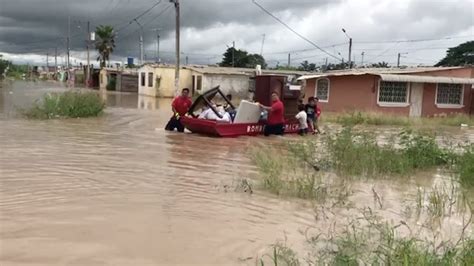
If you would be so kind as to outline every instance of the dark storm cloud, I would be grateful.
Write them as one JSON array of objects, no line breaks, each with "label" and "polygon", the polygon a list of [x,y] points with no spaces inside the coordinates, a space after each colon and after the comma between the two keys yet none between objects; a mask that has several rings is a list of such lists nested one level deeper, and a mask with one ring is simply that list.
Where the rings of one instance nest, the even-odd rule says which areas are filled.
[{"label": "dark storm cloud", "polygon": [[[354,47],[359,53],[365,49],[367,57],[376,60],[384,60],[386,55],[390,57],[406,48],[418,48],[414,45],[391,44],[387,46],[362,45],[357,41],[366,40],[384,40],[434,38],[459,35],[473,35],[474,6],[472,0],[335,0],[258,0],[259,3],[282,19],[311,40],[323,46],[348,41],[341,31],[341,27],[347,28],[354,40]],[[122,29],[117,33],[117,47],[113,58],[121,60],[126,56],[138,56],[138,44],[139,28],[136,23],[128,24],[131,20],[159,1],[141,0],[0,0],[0,52],[14,54],[34,53],[40,55],[51,54],[57,46],[60,53],[64,53],[66,45],[65,39],[68,31],[68,16],[71,16],[71,45],[74,55],[84,58],[82,53],[85,48],[85,22],[89,20],[93,27],[102,24],[113,25],[116,30]],[[233,40],[238,46],[252,52],[259,52],[261,48],[262,34],[266,34],[264,53],[266,58],[274,62],[285,60],[286,54],[275,55],[271,52],[311,48],[311,45],[297,37],[253,4],[253,0],[181,0],[182,49],[193,63],[214,63]],[[156,34],[153,29],[160,28],[162,57],[171,61],[174,49],[174,10],[169,0],[163,0],[160,4],[138,20],[144,27],[145,47],[148,58],[154,56]],[[316,50],[302,54],[295,54],[295,59],[313,55],[310,60],[323,60],[328,56]],[[344,52],[346,48],[338,46],[327,48],[332,54]],[[441,56],[444,50],[429,52],[431,60]],[[454,45],[455,41],[437,43],[433,45]],[[392,49],[387,53],[381,53],[386,49]]]},{"label": "dark storm cloud", "polygon": [[[67,34],[67,26],[68,16],[71,16],[71,45],[73,49],[80,49],[83,45],[85,21],[90,20],[94,26],[101,24],[112,24],[118,29],[124,27],[126,28],[118,33],[117,52],[126,54],[129,50],[135,49],[138,35],[138,26],[134,24],[128,25],[129,21],[153,5],[156,1],[106,0],[87,0],[83,1],[69,0],[45,0],[41,1],[29,0],[0,0],[0,51],[12,53],[21,53],[52,49],[55,45],[64,48]],[[275,23],[265,15],[249,0],[182,0],[181,8],[182,14],[181,26],[203,29],[219,23],[253,24],[257,26],[262,23]],[[163,0],[160,4],[144,16],[138,21],[145,26],[145,39],[151,39],[154,35],[150,29],[160,27],[164,39],[174,30],[174,10],[168,0]],[[309,10],[338,1],[297,1],[275,0],[261,0],[260,2],[273,12],[286,11],[296,14],[303,14]]]}]

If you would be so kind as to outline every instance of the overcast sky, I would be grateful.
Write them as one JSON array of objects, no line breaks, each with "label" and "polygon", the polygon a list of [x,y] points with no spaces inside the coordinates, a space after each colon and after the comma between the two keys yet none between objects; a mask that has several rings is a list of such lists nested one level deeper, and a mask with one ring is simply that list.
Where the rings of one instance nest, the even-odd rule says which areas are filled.
[{"label": "overcast sky", "polygon": [[[181,46],[183,63],[187,55],[190,63],[207,64],[221,61],[223,51],[235,41],[236,48],[246,50],[252,53],[261,53],[264,33],[263,55],[270,65],[287,65],[288,53],[291,53],[291,65],[297,65],[304,59],[321,65],[327,58],[332,62],[348,57],[348,37],[340,30],[344,27],[353,39],[353,53],[356,63],[360,65],[364,51],[364,63],[386,61],[395,66],[398,53],[402,53],[401,63],[407,65],[430,65],[441,59],[449,48],[474,38],[474,0],[256,0],[259,4],[287,24],[295,31],[325,50],[317,50],[313,45],[299,37],[262,10],[250,0],[181,0]],[[102,24],[113,25],[118,32],[113,61],[126,61],[126,56],[139,57],[139,26],[129,22],[160,1],[149,0],[0,0],[0,54],[17,62],[46,63],[46,54],[50,53],[50,64],[54,64],[54,55],[56,46],[59,54],[58,63],[63,63],[66,46],[65,38],[68,33],[68,17],[71,17],[71,49],[72,61],[77,63],[85,59],[86,21],[90,21],[93,28]],[[159,4],[137,20],[144,26],[144,39],[147,60],[154,60],[156,48],[156,28],[160,28],[160,54],[164,62],[173,63],[174,43],[174,6],[167,0],[162,0]]]}]

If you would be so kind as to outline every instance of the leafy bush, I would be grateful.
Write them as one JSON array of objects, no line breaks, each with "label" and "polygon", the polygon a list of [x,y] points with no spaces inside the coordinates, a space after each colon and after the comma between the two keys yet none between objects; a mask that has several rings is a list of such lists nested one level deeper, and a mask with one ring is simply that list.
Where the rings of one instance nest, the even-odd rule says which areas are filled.
[{"label": "leafy bush", "polygon": [[466,148],[466,152],[461,155],[458,159],[458,163],[457,168],[459,175],[460,181],[462,185],[468,188],[470,188],[474,187],[474,144],[470,144],[472,145]]},{"label": "leafy bush", "polygon": [[75,92],[70,91],[62,93],[49,93],[43,96],[43,98],[35,103],[31,108],[23,112],[26,117],[32,119],[44,119],[67,118],[73,118],[97,116],[102,113],[102,112],[105,107],[104,103],[96,93],[92,92]]}]

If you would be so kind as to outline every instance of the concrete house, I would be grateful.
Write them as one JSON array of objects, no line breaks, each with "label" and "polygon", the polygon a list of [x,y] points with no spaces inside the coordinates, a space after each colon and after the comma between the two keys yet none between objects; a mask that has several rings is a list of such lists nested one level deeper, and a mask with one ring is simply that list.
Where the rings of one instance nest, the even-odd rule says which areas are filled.
[{"label": "concrete house", "polygon": [[138,73],[136,69],[109,68],[104,68],[100,70],[99,77],[99,86],[100,90],[111,90],[123,92],[131,92],[138,93]]},{"label": "concrete house", "polygon": [[342,71],[335,71],[302,76],[298,79],[305,82],[305,98],[316,95],[320,100],[320,105],[323,111],[335,112],[348,111],[362,111],[391,113],[414,117],[423,117],[446,115],[459,113],[468,114],[474,114],[474,67],[433,67],[429,68],[383,69],[358,69]]},{"label": "concrete house", "polygon": [[[229,93],[240,98],[245,98],[248,94],[250,89],[254,87],[254,77],[258,74],[290,75],[296,77],[306,74],[308,72],[294,71],[270,70],[259,71],[249,68],[235,68],[210,66],[187,65],[180,68],[180,88],[189,88],[192,95],[203,92],[216,86],[220,86],[220,89],[225,93]],[[175,65],[166,65],[148,64],[143,66],[138,70],[139,74],[139,94],[156,97],[174,97],[175,91]]]}]

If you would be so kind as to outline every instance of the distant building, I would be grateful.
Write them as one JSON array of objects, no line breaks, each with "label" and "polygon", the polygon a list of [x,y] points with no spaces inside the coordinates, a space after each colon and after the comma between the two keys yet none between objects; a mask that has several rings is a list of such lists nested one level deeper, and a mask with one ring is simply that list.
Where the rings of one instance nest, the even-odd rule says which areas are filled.
[{"label": "distant building", "polygon": [[109,90],[123,92],[131,92],[138,93],[138,74],[137,69],[119,68],[104,68],[100,70],[99,77],[99,86],[100,90]]},{"label": "distant building", "polygon": [[315,96],[319,98],[320,105],[323,111],[337,112],[346,111],[366,111],[392,113],[414,117],[448,115],[457,113],[474,114],[474,67],[431,67],[429,68],[381,69],[357,69],[314,74],[302,76],[298,79],[305,82],[305,98]]}]

